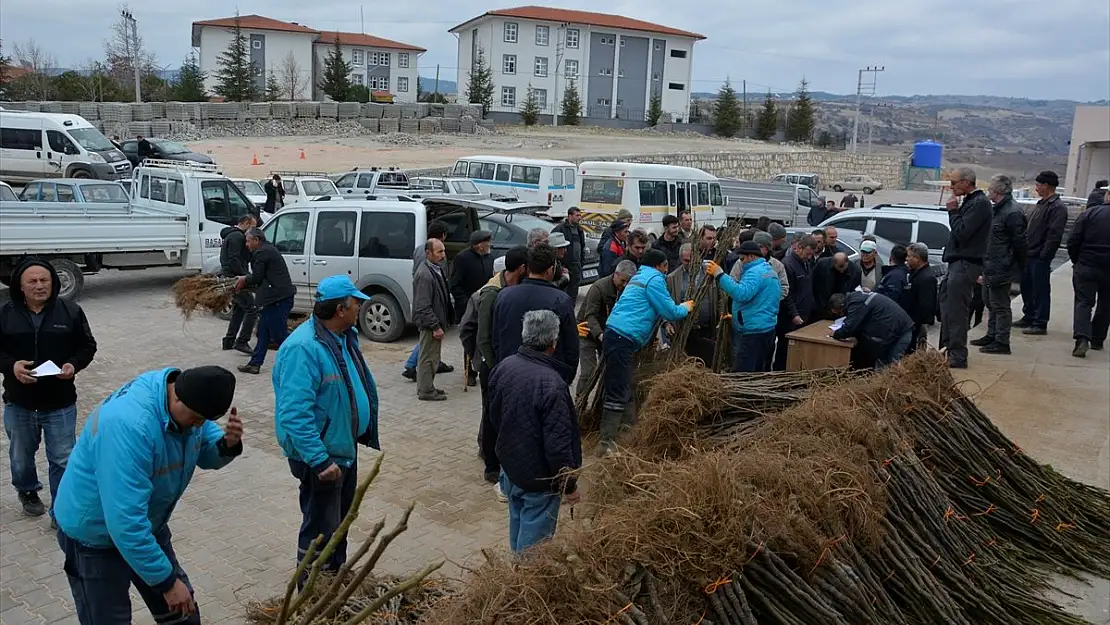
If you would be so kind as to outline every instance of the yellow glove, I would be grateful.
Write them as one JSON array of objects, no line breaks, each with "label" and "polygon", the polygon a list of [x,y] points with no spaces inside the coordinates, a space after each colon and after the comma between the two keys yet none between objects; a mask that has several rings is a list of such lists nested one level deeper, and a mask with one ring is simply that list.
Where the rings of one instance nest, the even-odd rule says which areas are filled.
[{"label": "yellow glove", "polygon": [[580,338],[584,338],[588,336],[590,331],[587,322],[582,322],[577,325],[578,334]]},{"label": "yellow glove", "polygon": [[723,273],[723,269],[719,265],[713,261],[707,261],[704,263],[704,267],[707,274],[713,277],[716,277]]},{"label": "yellow glove", "polygon": [[688,300],[680,304],[685,307],[688,313],[692,313],[695,305],[693,300]]}]

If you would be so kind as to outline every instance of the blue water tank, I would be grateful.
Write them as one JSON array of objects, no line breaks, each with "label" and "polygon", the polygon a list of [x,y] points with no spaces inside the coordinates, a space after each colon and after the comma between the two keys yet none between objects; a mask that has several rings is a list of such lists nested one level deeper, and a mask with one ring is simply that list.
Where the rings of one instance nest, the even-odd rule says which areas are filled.
[{"label": "blue water tank", "polygon": [[929,140],[915,143],[913,151],[913,156],[912,163],[914,167],[929,168],[933,169],[940,168],[942,164],[943,145]]}]

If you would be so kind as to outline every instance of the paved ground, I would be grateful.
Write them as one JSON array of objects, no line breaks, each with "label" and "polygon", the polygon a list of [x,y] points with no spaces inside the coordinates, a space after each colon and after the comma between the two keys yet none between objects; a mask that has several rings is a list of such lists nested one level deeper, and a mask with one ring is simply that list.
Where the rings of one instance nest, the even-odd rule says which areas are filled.
[{"label": "paved ground", "polygon": [[[414,385],[398,375],[412,339],[392,345],[363,344],[380,389],[382,442],[387,456],[383,473],[367,497],[355,537],[384,514],[394,519],[409,500],[418,502],[409,530],[386,555],[385,569],[400,573],[437,558],[449,558],[446,575],[458,575],[459,565],[478,564],[480,547],[503,547],[506,511],[481,478],[481,466],[474,453],[479,394],[461,392],[461,376],[453,373],[442,385],[452,394],[449,402],[432,405],[416,402]],[[273,439],[272,396],[267,366],[262,377],[241,377],[237,402],[247,430],[245,454],[222,472],[199,472],[178,507],[172,525],[178,552],[194,583],[206,623],[241,623],[244,603],[278,593],[292,568],[299,517],[295,483]],[[984,357],[972,351],[969,387],[994,420],[1030,453],[1079,479],[1110,488],[1110,369],[1107,352],[1092,352],[1084,362],[1070,357],[1070,271],[1065,267],[1054,276],[1056,298],[1049,337],[1015,337],[1011,357]],[[163,270],[90,276],[82,302],[101,346],[94,365],[78,377],[81,414],[134,374],[166,365],[220,364],[230,367],[244,362],[238,354],[215,350],[223,324],[205,316],[184,324],[172,304],[167,290],[179,273]],[[0,460],[0,624],[75,623],[68,587],[61,571],[61,557],[46,520],[23,518],[9,483],[8,463]],[[1093,588],[1070,583],[1067,588],[1081,597],[1066,604],[1093,622],[1110,625],[1110,584],[1101,579]],[[141,602],[135,598],[136,624],[152,623]],[[459,363],[458,341],[448,341],[448,361]],[[362,452],[363,467],[375,457],[372,452]],[[3,438],[0,455],[6,455],[7,441]],[[45,463],[40,461],[40,475],[45,479]]]}]

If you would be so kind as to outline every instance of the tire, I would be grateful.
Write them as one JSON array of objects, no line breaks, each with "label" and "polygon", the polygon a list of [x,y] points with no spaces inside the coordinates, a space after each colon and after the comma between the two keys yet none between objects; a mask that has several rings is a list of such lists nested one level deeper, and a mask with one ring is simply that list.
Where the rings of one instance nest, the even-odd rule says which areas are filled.
[{"label": "tire", "polygon": [[370,298],[361,305],[359,312],[359,330],[372,341],[386,343],[393,342],[400,338],[405,328],[405,316],[403,311],[395,298],[387,293],[373,293]]},{"label": "tire", "polygon": [[76,169],[71,172],[70,177],[77,179],[90,179],[94,177],[88,170],[84,169]]},{"label": "tire", "polygon": [[869,187],[866,187],[861,191],[866,195],[873,195],[875,190]]},{"label": "tire", "polygon": [[839,185],[835,185],[831,188],[836,192],[843,192],[843,188]]},{"label": "tire", "polygon": [[59,293],[59,297],[72,301],[77,299],[83,289],[83,273],[76,263],[66,259],[55,259],[50,262],[58,274],[61,285]]}]

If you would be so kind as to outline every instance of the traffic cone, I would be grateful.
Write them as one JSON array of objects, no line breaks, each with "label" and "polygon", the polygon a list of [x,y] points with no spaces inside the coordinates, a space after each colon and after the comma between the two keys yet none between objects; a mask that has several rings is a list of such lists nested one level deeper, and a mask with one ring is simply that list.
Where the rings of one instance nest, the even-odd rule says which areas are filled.
[{"label": "traffic cone", "polygon": [[251,165],[253,166],[257,166],[260,164],[257,158],[257,154],[254,154],[253,156]]},{"label": "traffic cone", "polygon": [[306,155],[304,150],[302,148],[300,151],[300,157],[299,155],[300,160],[306,160]]}]

